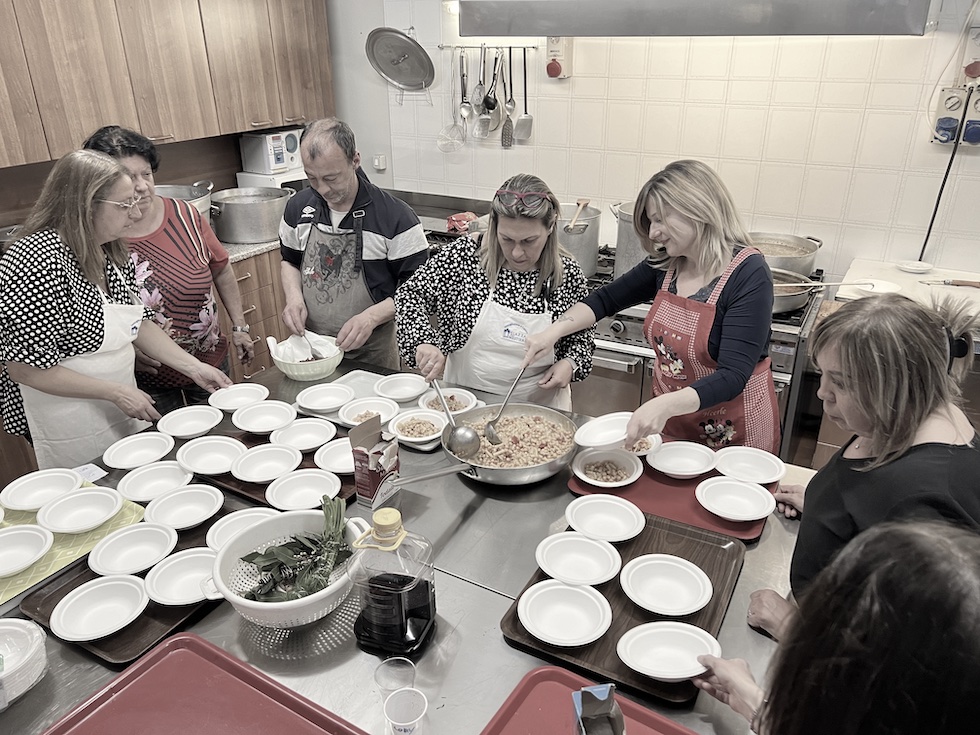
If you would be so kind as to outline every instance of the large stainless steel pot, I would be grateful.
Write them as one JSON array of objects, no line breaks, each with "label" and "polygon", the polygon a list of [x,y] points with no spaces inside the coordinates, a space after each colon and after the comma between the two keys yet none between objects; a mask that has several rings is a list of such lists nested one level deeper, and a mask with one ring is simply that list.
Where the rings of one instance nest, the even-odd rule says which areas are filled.
[{"label": "large stainless steel pot", "polygon": [[822,245],[822,241],[811,236],[802,237],[791,235],[761,232],[749,232],[749,236],[754,246],[761,251],[770,267],[803,274],[810,274],[814,271],[817,252]]},{"label": "large stainless steel pot", "polygon": [[[577,450],[572,437],[578,427],[570,418],[559,412],[549,408],[531,404],[507,404],[502,416],[541,416],[555,423],[570,434],[569,441],[569,450],[561,456],[548,462],[528,467],[512,468],[486,467],[471,460],[463,460],[451,452],[447,446],[447,438],[451,427],[447,426],[443,433],[442,442],[443,450],[447,456],[469,465],[470,469],[462,473],[474,479],[491,484],[512,486],[529,484],[551,477],[570,464]],[[455,420],[460,423],[484,424],[492,418],[500,408],[500,404],[471,409],[455,415]]]},{"label": "large stainless steel pot", "polygon": [[557,222],[559,243],[575,257],[587,278],[596,274],[597,267],[599,244],[599,219],[602,211],[594,207],[585,206],[576,221],[575,227],[569,233],[565,229],[578,209],[578,204],[569,204],[561,203],[561,209],[567,216],[560,217]]},{"label": "large stainless steel pot", "polygon": [[155,186],[155,193],[162,197],[185,200],[197,209],[206,221],[210,221],[211,213],[211,192],[214,186],[213,182],[209,180],[201,180],[189,185],[167,185],[163,184]]},{"label": "large stainless steel pot", "polygon": [[269,187],[255,187],[251,188],[233,188],[219,191],[211,195],[212,202],[211,211],[214,229],[219,241],[231,243],[263,243],[277,240],[280,222],[288,199],[296,192],[292,189]]},{"label": "large stainless steel pot", "polygon": [[[772,313],[777,314],[793,311],[804,306],[808,303],[811,293],[816,289],[825,287],[819,282],[813,281],[808,277],[796,272],[775,268],[771,268],[774,284],[774,297]],[[781,286],[780,283],[785,284],[813,283],[813,286]]]},{"label": "large stainless steel pot", "polygon": [[614,278],[619,277],[647,258],[649,254],[642,246],[641,241],[634,228],[633,220],[635,202],[624,202],[610,205],[610,209],[618,221],[616,249],[614,268]]}]

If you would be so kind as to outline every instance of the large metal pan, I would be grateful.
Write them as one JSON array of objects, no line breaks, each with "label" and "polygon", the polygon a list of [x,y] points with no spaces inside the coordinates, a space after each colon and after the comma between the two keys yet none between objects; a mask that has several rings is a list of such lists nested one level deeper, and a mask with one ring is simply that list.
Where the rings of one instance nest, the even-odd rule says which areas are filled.
[{"label": "large metal pan", "polygon": [[817,252],[822,245],[822,241],[811,236],[801,237],[795,235],[760,232],[748,232],[753,245],[762,252],[768,265],[772,268],[781,269],[797,273],[809,274],[814,271]]},{"label": "large metal pan", "polygon": [[[810,294],[816,289],[821,288],[825,285],[799,273],[778,268],[771,268],[774,285],[774,296],[772,314],[780,314],[796,310],[806,305],[810,298]],[[812,283],[814,286],[804,286],[794,285],[802,283]],[[792,286],[781,286],[780,284],[795,284]]]},{"label": "large metal pan", "polygon": [[[470,469],[462,473],[474,479],[494,485],[525,485],[551,477],[570,464],[577,450],[572,437],[578,427],[570,418],[559,412],[549,408],[531,404],[512,404],[507,405],[503,412],[503,416],[541,416],[553,422],[570,433],[568,452],[546,463],[526,467],[514,468],[489,467],[472,461],[463,460],[449,450],[447,444],[448,434],[452,427],[447,426],[443,433],[442,442],[443,450],[447,456],[469,465]],[[460,423],[484,424],[492,418],[499,409],[500,404],[471,409],[455,415],[455,420]]]}]

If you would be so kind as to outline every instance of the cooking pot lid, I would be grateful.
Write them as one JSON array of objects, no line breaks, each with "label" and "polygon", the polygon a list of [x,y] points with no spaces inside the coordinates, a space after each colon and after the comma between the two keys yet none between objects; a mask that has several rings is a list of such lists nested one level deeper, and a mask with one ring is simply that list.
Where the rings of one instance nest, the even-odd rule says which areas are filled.
[{"label": "cooking pot lid", "polygon": [[405,91],[418,91],[429,87],[434,79],[434,67],[429,56],[416,40],[403,32],[392,28],[376,28],[368,34],[365,50],[369,61],[375,70],[392,85]]}]

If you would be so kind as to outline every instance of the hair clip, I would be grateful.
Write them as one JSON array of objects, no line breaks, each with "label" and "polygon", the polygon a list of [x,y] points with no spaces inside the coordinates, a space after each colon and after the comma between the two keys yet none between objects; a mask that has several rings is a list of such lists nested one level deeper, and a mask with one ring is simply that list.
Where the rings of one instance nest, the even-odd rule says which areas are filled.
[{"label": "hair clip", "polygon": [[965,336],[953,337],[951,330],[946,326],[943,327],[946,334],[949,347],[949,357],[947,369],[948,374],[951,370],[954,359],[966,357],[971,351],[971,340],[968,340]]}]

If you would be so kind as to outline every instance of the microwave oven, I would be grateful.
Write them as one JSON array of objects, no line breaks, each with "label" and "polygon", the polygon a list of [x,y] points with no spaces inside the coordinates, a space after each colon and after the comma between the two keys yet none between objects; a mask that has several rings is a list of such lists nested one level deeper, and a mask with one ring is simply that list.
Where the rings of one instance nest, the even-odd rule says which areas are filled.
[{"label": "microwave oven", "polygon": [[242,171],[236,174],[238,187],[248,188],[255,187],[287,188],[298,191],[310,185],[303,168],[299,168],[279,173],[265,174]]},{"label": "microwave oven", "polygon": [[277,173],[302,167],[300,155],[300,139],[303,129],[297,128],[274,132],[244,133],[239,140],[244,171],[262,174]]}]

